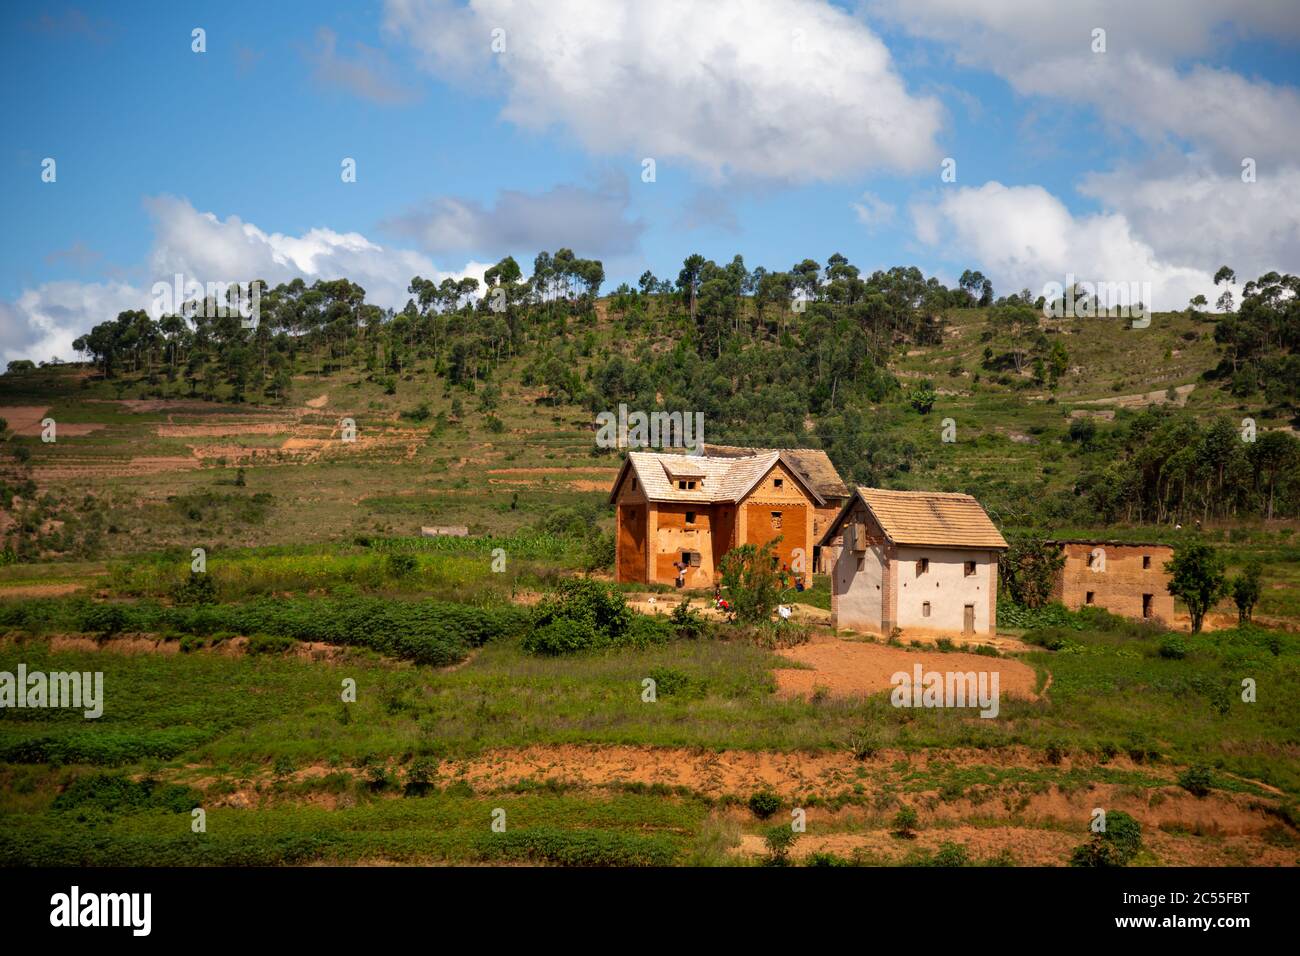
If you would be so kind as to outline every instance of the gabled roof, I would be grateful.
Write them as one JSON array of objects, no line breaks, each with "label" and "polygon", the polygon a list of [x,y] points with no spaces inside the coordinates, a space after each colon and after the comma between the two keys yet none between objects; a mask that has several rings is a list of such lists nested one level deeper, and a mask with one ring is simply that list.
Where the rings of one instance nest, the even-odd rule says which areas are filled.
[{"label": "gabled roof", "polygon": [[840,477],[826,452],[820,449],[763,449],[747,447],[718,445],[705,443],[701,451],[704,456],[733,458],[755,456],[774,450],[783,454],[794,472],[800,476],[808,487],[828,499],[845,499],[852,493]]},{"label": "gabled roof", "polygon": [[1006,549],[1008,544],[975,498],[961,493],[897,491],[859,487],[821,538],[820,545],[826,545],[838,534],[841,525],[857,500],[861,499],[892,544],[911,545],[988,549]]},{"label": "gabled roof", "polygon": [[[687,456],[653,452],[630,452],[611,490],[609,500],[614,503],[620,486],[629,471],[635,473],[648,499],[657,502],[716,503],[737,503],[747,496],[779,462],[783,462],[814,500],[824,506],[825,500],[799,473],[782,451],[771,450],[759,455],[740,457]],[[694,481],[695,487],[685,489],[678,487],[678,480]]]}]

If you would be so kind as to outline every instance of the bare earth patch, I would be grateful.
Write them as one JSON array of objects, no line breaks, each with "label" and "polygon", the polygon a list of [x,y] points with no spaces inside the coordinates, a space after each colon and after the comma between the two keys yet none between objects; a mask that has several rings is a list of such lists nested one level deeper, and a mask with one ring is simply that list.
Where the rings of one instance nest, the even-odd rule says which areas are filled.
[{"label": "bare earth patch", "polygon": [[780,669],[776,671],[778,694],[785,697],[811,696],[817,688],[823,688],[832,696],[866,696],[892,689],[891,676],[901,671],[911,674],[917,662],[926,671],[999,673],[999,693],[1036,701],[1037,672],[1023,662],[966,653],[921,652],[914,649],[830,639],[825,639],[778,651],[781,656],[812,669]]}]

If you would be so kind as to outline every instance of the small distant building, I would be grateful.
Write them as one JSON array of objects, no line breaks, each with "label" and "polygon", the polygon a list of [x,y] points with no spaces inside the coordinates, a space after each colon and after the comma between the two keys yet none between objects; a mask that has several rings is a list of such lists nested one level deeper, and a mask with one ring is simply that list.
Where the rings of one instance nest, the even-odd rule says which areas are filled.
[{"label": "small distant building", "polygon": [[755,455],[686,455],[655,452],[630,452],[613,485],[609,501],[616,505],[615,570],[616,581],[675,584],[680,572],[685,588],[705,588],[717,585],[719,561],[730,549],[746,544],[761,546],[774,540],[777,561],[794,576],[802,569],[805,585],[811,587],[815,510],[826,506],[825,498],[814,489],[791,454],[783,450],[767,450]]},{"label": "small distant building", "polygon": [[421,537],[435,537],[444,536],[465,537],[469,535],[469,530],[467,526],[422,526],[421,531]]},{"label": "small distant building", "polygon": [[821,496],[825,504],[815,504],[813,515],[813,572],[827,574],[838,558],[840,546],[838,537],[826,546],[819,543],[826,529],[837,516],[851,493],[837,472],[827,453],[820,449],[767,449],[709,444],[705,443],[702,449],[702,455],[717,457],[750,457],[773,451],[781,452],[803,481]]},{"label": "small distant building", "polygon": [[1172,623],[1175,611],[1173,597],[1166,588],[1171,576],[1164,570],[1164,564],[1172,559],[1173,547],[1161,544],[1090,540],[1063,540],[1054,542],[1064,551],[1065,561],[1054,580],[1052,598],[1071,609],[1093,606],[1103,608],[1114,614],[1137,619],[1151,619]]},{"label": "small distant building", "polygon": [[838,538],[843,544],[831,571],[832,585],[831,615],[833,626],[888,635],[896,628],[919,634],[992,635],[996,629],[997,561],[1007,543],[978,502],[967,494],[886,490],[858,487],[821,537],[822,546]]}]

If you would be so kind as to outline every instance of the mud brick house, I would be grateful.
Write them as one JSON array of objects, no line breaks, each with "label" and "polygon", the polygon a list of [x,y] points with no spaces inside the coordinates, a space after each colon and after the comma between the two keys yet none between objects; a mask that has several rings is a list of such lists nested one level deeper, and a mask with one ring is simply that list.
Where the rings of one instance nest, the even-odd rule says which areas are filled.
[{"label": "mud brick house", "polygon": [[1088,540],[1063,540],[1054,542],[1062,548],[1066,560],[1054,580],[1052,597],[1072,610],[1087,606],[1101,607],[1115,614],[1138,619],[1153,619],[1172,624],[1174,617],[1174,599],[1167,588],[1170,577],[1163,565],[1172,559],[1173,547],[1158,544]]},{"label": "mud brick house", "polygon": [[701,450],[704,455],[719,457],[751,457],[774,451],[783,453],[806,484],[820,495],[826,504],[814,507],[813,524],[813,572],[827,573],[838,557],[840,543],[838,537],[830,544],[824,546],[818,543],[826,529],[838,514],[850,495],[850,491],[840,477],[826,452],[819,449],[767,449],[709,444],[705,443]]},{"label": "mud brick house", "polygon": [[896,627],[911,634],[995,634],[998,556],[1008,545],[978,502],[968,494],[896,491],[859,487],[822,536],[823,545],[839,535],[843,545],[832,569],[832,622],[835,626],[889,635]]},{"label": "mud brick house", "polygon": [[610,501],[616,505],[616,544],[615,573],[617,581],[673,584],[682,564],[687,588],[708,588],[718,583],[718,565],[725,552],[744,544],[759,546],[779,538],[775,548],[779,561],[793,573],[802,566],[806,586],[812,584],[815,509],[826,507],[826,502],[789,452],[770,449],[760,454],[728,456],[630,452],[611,490]]}]

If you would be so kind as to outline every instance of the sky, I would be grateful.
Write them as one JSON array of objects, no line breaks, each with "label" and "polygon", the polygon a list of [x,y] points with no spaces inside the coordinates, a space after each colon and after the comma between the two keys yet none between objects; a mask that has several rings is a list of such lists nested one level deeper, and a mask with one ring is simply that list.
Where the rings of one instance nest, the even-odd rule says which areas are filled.
[{"label": "sky", "polygon": [[1216,302],[1215,270],[1229,264],[1241,284],[1270,270],[1296,272],[1300,257],[1300,5],[1291,0],[1081,0],[1067,5],[1030,0],[588,0],[452,0],[52,3],[0,6],[0,360],[76,360],[72,340],[122,310],[151,307],[154,283],[351,278],[380,306],[402,308],[411,277],[475,276],[507,254],[529,272],[536,252],[566,247],[606,265],[606,292],[646,271],[674,280],[689,253],[778,270],[840,252],[864,272],[911,264],[951,285],[965,269],[980,269],[1002,294],[1076,280],[1149,283],[1156,309],[1181,308],[1198,292]]}]

